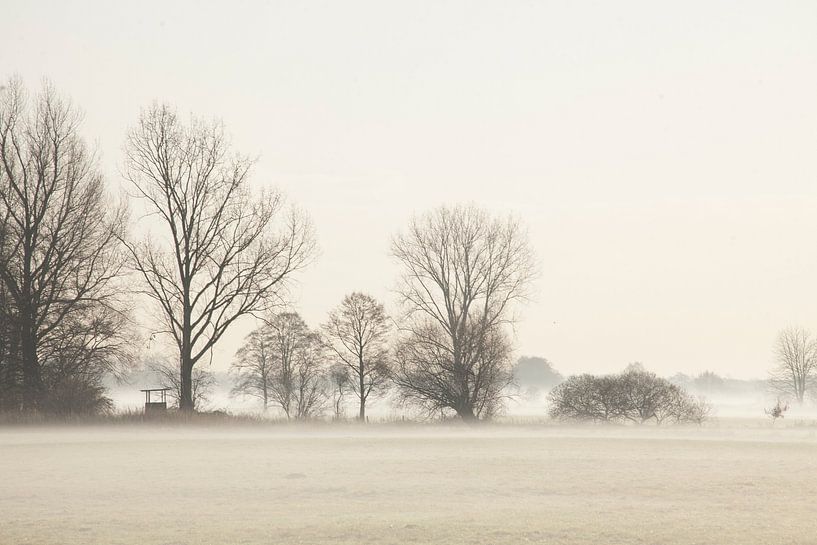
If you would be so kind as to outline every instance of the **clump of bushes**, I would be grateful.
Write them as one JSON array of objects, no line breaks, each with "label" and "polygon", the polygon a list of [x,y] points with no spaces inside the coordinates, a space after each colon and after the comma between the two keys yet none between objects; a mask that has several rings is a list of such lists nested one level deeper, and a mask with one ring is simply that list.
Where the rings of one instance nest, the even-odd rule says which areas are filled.
[{"label": "clump of bushes", "polygon": [[67,377],[51,386],[44,397],[40,409],[44,413],[52,415],[73,416],[106,415],[113,413],[114,403],[105,393],[105,389],[98,377],[73,376],[75,377]]},{"label": "clump of bushes", "polygon": [[631,422],[642,424],[651,421],[660,424],[665,422],[686,423],[702,423],[709,415],[711,408],[704,400],[695,398],[678,386],[650,372],[639,370],[630,370],[619,374],[600,376],[585,374],[572,376],[555,388],[549,396],[551,418],[565,420],[603,422]]}]

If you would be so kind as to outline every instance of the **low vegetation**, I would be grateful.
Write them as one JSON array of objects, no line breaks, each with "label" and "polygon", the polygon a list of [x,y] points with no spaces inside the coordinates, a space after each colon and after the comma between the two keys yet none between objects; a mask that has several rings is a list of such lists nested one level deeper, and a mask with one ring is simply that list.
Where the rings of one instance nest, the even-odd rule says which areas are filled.
[{"label": "low vegetation", "polygon": [[666,422],[685,423],[702,423],[710,413],[710,407],[704,400],[694,398],[680,387],[650,372],[639,370],[630,370],[619,374],[598,376],[587,374],[571,376],[552,391],[549,397],[551,403],[550,414],[552,418],[563,420],[603,422],[630,422],[641,424],[652,421],[659,425]]}]

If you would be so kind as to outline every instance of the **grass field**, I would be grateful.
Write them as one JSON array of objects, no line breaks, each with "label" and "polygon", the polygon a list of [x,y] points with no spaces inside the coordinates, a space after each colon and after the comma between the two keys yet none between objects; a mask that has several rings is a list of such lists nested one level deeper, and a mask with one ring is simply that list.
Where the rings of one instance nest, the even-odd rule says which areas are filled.
[{"label": "grass field", "polygon": [[304,429],[281,426],[225,428],[138,427],[0,428],[0,544],[139,544],[396,543],[711,544],[817,544],[817,427],[766,428],[735,425],[701,429],[572,428],[539,426],[479,427],[328,427]]}]

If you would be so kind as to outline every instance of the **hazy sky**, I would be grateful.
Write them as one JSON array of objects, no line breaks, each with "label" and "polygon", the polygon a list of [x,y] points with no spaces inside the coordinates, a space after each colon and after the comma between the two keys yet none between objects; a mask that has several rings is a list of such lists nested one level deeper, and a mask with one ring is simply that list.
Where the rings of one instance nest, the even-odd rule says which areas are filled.
[{"label": "hazy sky", "polygon": [[[391,303],[397,268],[388,255],[389,239],[416,213],[443,203],[472,202],[500,213],[514,212],[525,219],[542,271],[535,300],[523,308],[516,334],[518,353],[545,356],[565,373],[615,371],[634,359],[661,373],[710,369],[734,376],[765,376],[776,331],[790,323],[817,329],[817,2],[520,2],[349,2],[49,2],[0,0],[0,76],[18,73],[33,88],[45,76],[86,111],[85,135],[96,144],[112,187],[119,187],[124,133],[154,98],[174,104],[182,112],[223,118],[237,149],[259,157],[253,183],[276,185],[313,217],[322,253],[295,288],[296,307],[313,326],[350,290],[365,290]],[[224,368],[250,322],[232,334],[216,357]]]}]

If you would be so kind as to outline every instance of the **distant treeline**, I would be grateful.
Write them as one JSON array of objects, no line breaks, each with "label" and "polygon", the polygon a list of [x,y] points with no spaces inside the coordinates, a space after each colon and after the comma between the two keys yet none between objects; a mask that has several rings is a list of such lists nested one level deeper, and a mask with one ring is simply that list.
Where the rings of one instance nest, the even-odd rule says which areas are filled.
[{"label": "distant treeline", "polygon": [[[306,325],[289,297],[291,281],[315,259],[316,235],[307,212],[288,204],[275,188],[251,189],[253,160],[233,150],[222,123],[178,115],[171,106],[155,103],[146,107],[123,137],[122,174],[109,179],[81,135],[82,112],[48,84],[32,95],[17,78],[0,87],[0,411],[28,413],[98,413],[113,409],[102,379],[122,376],[146,364],[160,377],[181,411],[194,411],[213,381],[203,365],[238,321],[255,318],[258,324],[231,362],[235,394],[256,397],[263,408],[274,405],[291,418],[309,418],[330,411],[337,415],[348,399],[355,402],[357,417],[364,420],[369,401],[388,392],[423,415],[455,415],[467,421],[499,415],[515,384],[549,390],[564,380],[546,360],[525,357],[514,366],[511,328],[518,303],[530,297],[539,268],[524,227],[514,216],[498,217],[473,206],[443,206],[415,216],[391,240],[389,254],[399,267],[394,311],[366,292],[349,290],[320,324]],[[781,338],[781,387],[795,392],[800,402],[813,383],[817,350],[811,339],[794,332]],[[728,384],[714,375],[672,380],[679,387],[701,390]],[[110,188],[121,181],[127,196],[116,198]],[[144,347],[154,346],[148,361]]]},{"label": "distant treeline", "polygon": [[[513,217],[495,217],[473,206],[444,206],[419,215],[391,239],[390,255],[400,266],[395,313],[387,316],[383,303],[362,292],[349,292],[319,326],[309,327],[292,308],[288,285],[315,256],[316,236],[307,212],[284,204],[284,196],[273,188],[251,190],[253,160],[233,150],[221,123],[179,116],[173,108],[157,103],[147,106],[124,136],[121,176],[128,197],[118,200],[109,192],[109,182],[80,133],[82,114],[48,83],[38,94],[30,94],[15,77],[0,88],[0,409],[19,412],[92,413],[111,409],[102,381],[105,376],[120,375],[143,362],[147,339],[164,349],[150,364],[169,386],[181,411],[193,411],[210,379],[201,365],[238,320],[255,317],[261,325],[248,336],[233,362],[237,393],[258,397],[264,407],[273,403],[294,419],[314,416],[348,395],[356,400],[358,417],[365,418],[367,400],[392,388],[403,402],[426,414],[452,414],[466,420],[491,417],[500,411],[512,379],[510,326],[516,302],[529,296],[537,266],[524,227]],[[133,308],[144,308],[146,317],[138,323]]]}]

